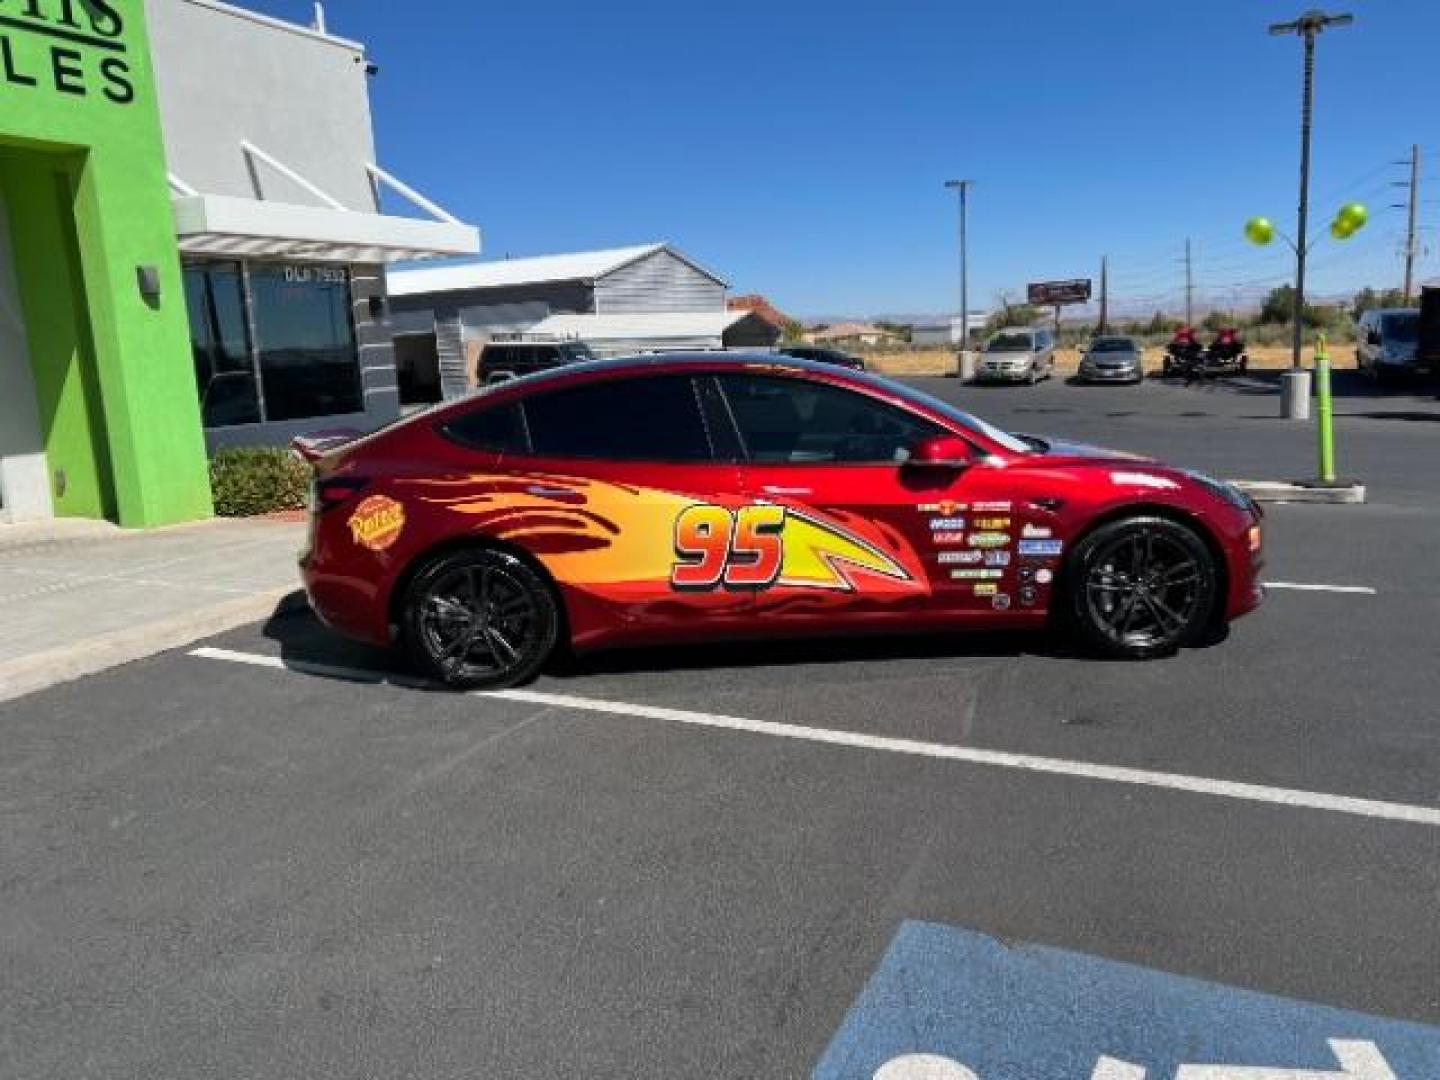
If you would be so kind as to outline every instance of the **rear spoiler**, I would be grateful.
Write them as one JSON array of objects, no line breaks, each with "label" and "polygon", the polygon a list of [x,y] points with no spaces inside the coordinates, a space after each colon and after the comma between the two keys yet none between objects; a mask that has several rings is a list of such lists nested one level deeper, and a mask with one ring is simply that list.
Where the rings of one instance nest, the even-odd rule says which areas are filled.
[{"label": "rear spoiler", "polygon": [[313,465],[322,458],[361,437],[365,433],[357,429],[332,429],[296,436],[291,441],[289,451],[305,464]]}]

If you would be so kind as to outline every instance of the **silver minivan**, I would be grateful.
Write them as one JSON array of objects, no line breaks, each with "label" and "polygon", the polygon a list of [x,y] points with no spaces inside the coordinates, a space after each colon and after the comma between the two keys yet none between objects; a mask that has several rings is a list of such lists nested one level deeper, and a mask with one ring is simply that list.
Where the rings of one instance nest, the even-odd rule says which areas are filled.
[{"label": "silver minivan", "polygon": [[994,334],[985,347],[976,368],[977,377],[984,380],[1023,381],[1032,385],[1040,379],[1051,377],[1054,369],[1055,336],[1053,330],[1041,328],[1004,328]]},{"label": "silver minivan", "polygon": [[1418,373],[1419,310],[1412,308],[1370,309],[1362,314],[1358,322],[1357,345],[1357,369],[1383,381],[1395,376]]}]

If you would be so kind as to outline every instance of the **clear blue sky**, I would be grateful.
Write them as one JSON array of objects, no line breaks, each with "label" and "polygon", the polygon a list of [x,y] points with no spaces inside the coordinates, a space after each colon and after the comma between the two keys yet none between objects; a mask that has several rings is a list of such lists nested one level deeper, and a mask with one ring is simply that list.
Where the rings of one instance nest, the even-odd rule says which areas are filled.
[{"label": "clear blue sky", "polygon": [[[852,0],[660,4],[627,0],[506,4],[458,0],[329,0],[330,30],[365,42],[381,70],[372,88],[381,163],[482,229],[489,258],[669,240],[728,278],[736,291],[761,291],[796,315],[942,311],[956,307],[955,205],[945,178],[972,177],[971,307],[988,306],[1000,288],[1020,293],[1026,280],[1098,274],[1099,255],[1109,252],[1116,301],[1175,309],[1181,302],[1183,238],[1193,236],[1200,300],[1224,306],[1289,276],[1288,252],[1247,247],[1239,231],[1246,216],[1265,213],[1289,232],[1295,217],[1301,42],[1266,35],[1266,24],[1298,16],[1309,0],[941,2]],[[1388,186],[1413,141],[1428,151],[1421,217],[1429,247],[1440,219],[1440,141],[1436,65],[1440,4],[1432,0],[1355,0],[1356,25],[1325,33],[1319,43],[1312,221],[1322,228],[1342,199],[1359,198],[1373,209],[1372,225],[1344,247],[1325,239],[1311,255],[1317,292],[1399,284],[1403,213],[1386,207],[1404,193]],[[308,22],[309,0],[240,0],[261,11]],[[1421,260],[1421,278],[1440,274],[1436,252]]]}]

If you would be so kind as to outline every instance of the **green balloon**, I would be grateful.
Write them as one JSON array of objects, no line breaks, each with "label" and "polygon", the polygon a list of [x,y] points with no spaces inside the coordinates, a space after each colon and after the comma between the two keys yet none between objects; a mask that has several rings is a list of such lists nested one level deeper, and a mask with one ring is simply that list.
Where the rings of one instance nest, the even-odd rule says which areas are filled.
[{"label": "green balloon", "polygon": [[1337,216],[1337,220],[1342,221],[1350,226],[1353,233],[1365,225],[1368,220],[1368,209],[1361,203],[1351,203],[1342,207]]},{"label": "green balloon", "polygon": [[1267,245],[1273,240],[1275,233],[1274,225],[1265,217],[1255,217],[1250,219],[1245,223],[1244,234],[1249,241],[1259,246]]},{"label": "green balloon", "polygon": [[1347,240],[1355,233],[1356,227],[1342,217],[1338,217],[1330,224],[1330,232],[1332,237],[1337,240]]}]

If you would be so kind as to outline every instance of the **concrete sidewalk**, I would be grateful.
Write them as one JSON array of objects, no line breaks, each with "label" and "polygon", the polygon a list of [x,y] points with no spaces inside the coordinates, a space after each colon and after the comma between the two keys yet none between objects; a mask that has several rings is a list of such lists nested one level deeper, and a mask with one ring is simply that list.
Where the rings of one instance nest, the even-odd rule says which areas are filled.
[{"label": "concrete sidewalk", "polygon": [[266,617],[299,588],[296,558],[304,540],[304,523],[224,519],[147,531],[126,531],[104,522],[65,520],[33,525],[0,525],[0,697],[0,702]]}]

